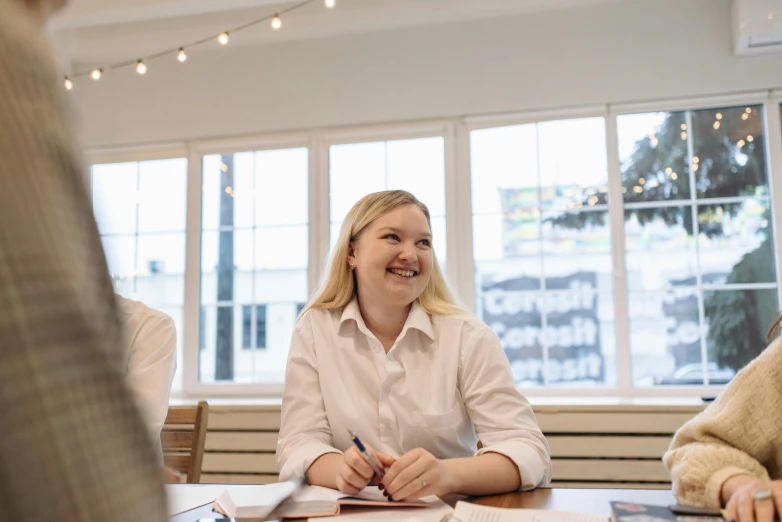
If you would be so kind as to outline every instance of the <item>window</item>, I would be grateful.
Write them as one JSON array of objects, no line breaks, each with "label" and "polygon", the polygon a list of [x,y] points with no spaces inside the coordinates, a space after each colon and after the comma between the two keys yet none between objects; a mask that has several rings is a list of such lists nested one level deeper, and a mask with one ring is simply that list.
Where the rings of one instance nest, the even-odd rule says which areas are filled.
[{"label": "window", "polygon": [[202,332],[203,349],[200,353],[199,377],[202,382],[224,381],[242,383],[283,381],[289,343],[297,315],[297,304],[307,300],[308,234],[308,152],[306,148],[289,149],[242,152],[230,155],[208,155],[203,158],[201,286],[200,290],[204,321]]},{"label": "window", "polygon": [[258,305],[254,306],[242,305],[243,331],[243,337],[242,348],[246,350],[254,347],[258,349],[266,349],[266,305]]},{"label": "window", "polygon": [[635,386],[674,384],[723,384],[767,345],[766,333],[778,311],[776,262],[774,249],[762,105],[754,105],[703,110],[621,115],[617,120],[623,196],[632,376]]},{"label": "window", "polygon": [[611,245],[608,217],[608,183],[604,118],[585,118],[476,130],[470,134],[474,257],[476,273],[476,312],[498,335],[508,356],[516,383],[521,386],[590,386],[616,383]]},{"label": "window", "polygon": [[[777,98],[736,106],[750,98],[729,97],[730,102],[708,100],[696,106],[672,102],[676,110],[649,113],[649,105],[553,114],[550,120],[510,124],[507,117],[470,119],[411,126],[407,136],[394,125],[382,139],[376,129],[310,133],[274,142],[276,148],[222,150],[220,141],[194,142],[190,150],[203,150],[200,179],[189,179],[185,158],[96,164],[91,167],[92,201],[115,290],[174,317],[179,335],[179,368],[173,388],[187,394],[280,394],[292,331],[325,268],[326,247],[335,243],[342,221],[353,204],[370,192],[392,189],[409,190],[430,208],[436,256],[442,265],[446,260],[446,225],[455,237],[448,262],[456,291],[499,336],[517,384],[532,395],[618,395],[714,394],[707,386],[723,386],[766,346],[766,332],[779,310],[778,258],[772,188],[782,194],[782,154],[782,109]],[[188,200],[201,202],[199,212],[185,212]]]},{"label": "window", "polygon": [[149,307],[163,311],[174,319],[178,333],[178,366],[172,389],[179,390],[182,386],[182,314],[184,303],[186,183],[187,161],[182,158],[174,159],[92,165],[91,171],[91,199],[115,291],[122,296],[145,303]]},{"label": "window", "polygon": [[427,206],[430,212],[434,249],[439,262],[443,266],[446,259],[444,138],[440,137],[332,145],[329,150],[329,158],[331,245],[333,247],[338,237],[342,221],[354,204],[367,194],[384,190],[401,189],[409,191]]}]

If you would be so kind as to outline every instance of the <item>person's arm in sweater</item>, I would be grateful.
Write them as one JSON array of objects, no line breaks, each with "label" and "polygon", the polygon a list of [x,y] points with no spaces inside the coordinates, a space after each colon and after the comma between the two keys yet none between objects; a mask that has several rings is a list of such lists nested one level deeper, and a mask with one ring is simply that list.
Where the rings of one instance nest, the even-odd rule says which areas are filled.
[{"label": "person's arm in sweater", "polygon": [[681,503],[688,505],[718,507],[728,500],[721,497],[723,486],[734,477],[749,475],[764,480],[769,480],[769,475],[763,463],[773,462],[778,449],[774,433],[782,415],[782,340],[777,340],[735,377],[713,404],[686,424],[677,432],[669,449],[662,458],[672,477],[674,494]]}]

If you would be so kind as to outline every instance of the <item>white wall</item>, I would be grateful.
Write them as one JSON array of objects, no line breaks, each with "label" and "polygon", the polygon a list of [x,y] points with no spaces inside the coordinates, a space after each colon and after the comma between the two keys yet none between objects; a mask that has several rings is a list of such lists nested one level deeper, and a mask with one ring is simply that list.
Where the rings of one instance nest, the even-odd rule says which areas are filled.
[{"label": "white wall", "polygon": [[184,66],[170,57],[150,62],[148,75],[138,78],[132,67],[106,74],[99,83],[82,78],[71,95],[79,115],[83,144],[93,146],[128,144],[376,122],[386,122],[499,112],[636,101],[782,87],[782,54],[736,58],[731,53],[730,0],[626,0],[614,3],[507,18],[252,47],[194,51]]}]

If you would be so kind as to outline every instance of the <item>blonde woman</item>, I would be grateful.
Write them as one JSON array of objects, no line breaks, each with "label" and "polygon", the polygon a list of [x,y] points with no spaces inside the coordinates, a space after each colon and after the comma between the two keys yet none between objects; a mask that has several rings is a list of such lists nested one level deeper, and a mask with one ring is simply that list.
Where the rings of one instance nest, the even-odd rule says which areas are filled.
[{"label": "blonde woman", "polygon": [[[428,208],[407,191],[384,191],[364,196],[348,213],[331,257],[325,281],[299,317],[290,347],[277,455],[281,481],[305,473],[310,484],[325,486],[353,495],[374,481],[394,500],[410,500],[429,495],[489,495],[548,484],[551,472],[549,448],[527,400],[516,390],[506,357],[494,331],[457,305],[440,270],[433,249]],[[352,443],[349,431],[355,431],[386,473],[381,481]]]}]

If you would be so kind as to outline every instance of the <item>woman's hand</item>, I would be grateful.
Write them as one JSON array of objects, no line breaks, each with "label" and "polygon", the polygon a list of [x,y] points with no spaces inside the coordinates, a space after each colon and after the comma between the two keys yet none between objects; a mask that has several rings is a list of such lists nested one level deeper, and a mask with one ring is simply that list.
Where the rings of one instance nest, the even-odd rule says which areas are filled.
[{"label": "woman's hand", "polygon": [[[347,494],[354,495],[365,488],[371,480],[378,484],[377,477],[369,464],[354,445],[343,453],[343,461],[336,479],[337,488],[341,491]],[[367,445],[366,446],[367,451],[373,456],[383,469],[391,467],[394,463],[395,459],[389,455],[383,453],[377,452]]]},{"label": "woman's hand", "polygon": [[446,464],[445,460],[438,459],[424,449],[416,448],[399,458],[390,468],[383,479],[381,485],[392,500],[401,501],[412,500],[431,495],[442,496],[452,493],[457,489],[456,478]]},{"label": "woman's hand", "polygon": [[739,475],[731,478],[722,485],[721,498],[726,505],[726,517],[739,522],[773,522],[776,513],[782,516],[782,481],[778,480],[770,481],[762,480],[750,475]]}]

